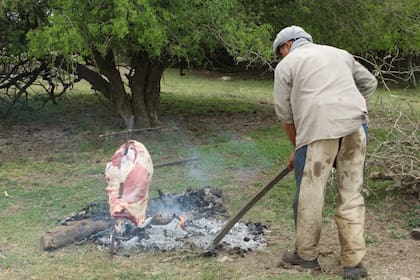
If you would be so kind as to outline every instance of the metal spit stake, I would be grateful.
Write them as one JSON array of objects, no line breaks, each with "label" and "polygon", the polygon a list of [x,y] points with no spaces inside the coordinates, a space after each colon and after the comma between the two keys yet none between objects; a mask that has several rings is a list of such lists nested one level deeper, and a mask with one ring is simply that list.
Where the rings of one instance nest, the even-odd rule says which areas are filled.
[{"label": "metal spit stake", "polygon": [[[128,123],[126,141],[123,157],[127,155],[129,148],[129,142],[132,137],[132,131],[134,127],[134,115],[131,115],[131,116]],[[115,252],[115,237],[117,233],[118,224],[118,219],[114,219],[114,227],[110,237],[110,255],[112,259]],[[124,182],[121,181],[119,187],[118,193],[118,197],[119,199],[122,197],[124,189]],[[120,178],[122,181],[122,177],[120,173]]]}]

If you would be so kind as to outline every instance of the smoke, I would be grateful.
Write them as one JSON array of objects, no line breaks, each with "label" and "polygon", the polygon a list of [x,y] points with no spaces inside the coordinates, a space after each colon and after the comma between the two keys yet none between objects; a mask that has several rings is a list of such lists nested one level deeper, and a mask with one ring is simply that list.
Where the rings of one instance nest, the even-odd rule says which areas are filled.
[{"label": "smoke", "polygon": [[200,158],[200,161],[191,161],[179,166],[186,177],[185,180],[198,187],[211,186],[217,186],[221,184],[231,184],[253,182],[257,176],[261,169],[272,167],[272,162],[265,157],[263,153],[259,150],[257,143],[250,137],[244,135],[233,130],[223,130],[222,125],[219,130],[210,131],[218,126],[214,124],[208,125],[203,120],[203,126],[201,129],[205,132],[196,131],[197,124],[190,125],[190,120],[185,119],[177,120],[165,120],[166,126],[177,128],[171,131],[165,136],[162,132],[162,137],[170,137],[169,147],[171,154],[179,155],[177,159]]}]

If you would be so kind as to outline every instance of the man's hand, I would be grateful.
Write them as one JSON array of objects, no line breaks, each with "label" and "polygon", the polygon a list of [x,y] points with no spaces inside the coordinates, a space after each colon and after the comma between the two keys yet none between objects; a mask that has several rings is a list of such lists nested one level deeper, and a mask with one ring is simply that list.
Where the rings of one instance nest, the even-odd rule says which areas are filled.
[{"label": "man's hand", "polygon": [[289,160],[287,166],[290,171],[293,170],[294,166],[294,161],[295,153],[293,150],[289,157]]}]

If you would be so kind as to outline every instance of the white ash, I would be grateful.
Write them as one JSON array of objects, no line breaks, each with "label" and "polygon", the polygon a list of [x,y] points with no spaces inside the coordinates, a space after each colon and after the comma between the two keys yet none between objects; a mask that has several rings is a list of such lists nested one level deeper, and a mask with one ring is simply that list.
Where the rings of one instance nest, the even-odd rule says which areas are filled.
[{"label": "white ash", "polygon": [[[116,235],[116,243],[118,248],[129,249],[138,249],[142,251],[172,251],[196,248],[205,250],[222,228],[225,222],[223,221],[206,218],[190,220],[185,221],[185,226],[181,227],[179,219],[174,219],[169,223],[165,225],[149,225],[143,229],[136,228],[129,221],[122,221],[122,232]],[[238,222],[220,242],[224,248],[247,251],[262,248],[266,246],[266,241],[263,235],[264,226],[260,224]],[[109,231],[96,240],[97,244],[104,246],[109,246]]]},{"label": "white ash", "polygon": [[[167,194],[158,190],[159,196],[149,200],[146,216],[153,217],[152,222],[143,228],[137,227],[127,220],[120,219],[122,231],[116,234],[116,249],[132,249],[142,251],[172,251],[196,248],[205,250],[226,223],[225,219],[229,216],[223,201],[222,190],[205,187],[197,190],[187,189],[183,194]],[[232,249],[236,253],[243,253],[250,250],[262,248],[266,246],[264,235],[265,226],[260,223],[250,223],[238,222],[227,234],[216,249],[227,250]],[[88,218],[111,220],[108,204],[89,205],[78,214],[65,220],[66,221]],[[114,227],[93,235],[87,238],[102,247],[110,247],[110,236]],[[180,222],[181,218],[185,218],[185,226],[181,227]]]}]

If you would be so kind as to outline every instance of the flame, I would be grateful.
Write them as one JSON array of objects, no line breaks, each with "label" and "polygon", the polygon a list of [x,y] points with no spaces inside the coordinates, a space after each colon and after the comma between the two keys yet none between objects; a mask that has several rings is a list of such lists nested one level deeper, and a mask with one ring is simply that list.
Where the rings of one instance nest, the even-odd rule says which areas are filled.
[{"label": "flame", "polygon": [[180,221],[180,225],[182,229],[185,229],[185,220],[183,216],[179,215],[178,217]]}]

